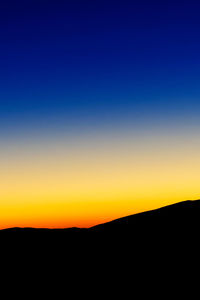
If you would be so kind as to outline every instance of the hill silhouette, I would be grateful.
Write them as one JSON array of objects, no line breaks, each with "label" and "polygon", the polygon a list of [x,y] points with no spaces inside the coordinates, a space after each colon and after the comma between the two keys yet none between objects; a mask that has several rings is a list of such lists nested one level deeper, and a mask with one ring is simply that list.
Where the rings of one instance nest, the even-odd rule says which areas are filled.
[{"label": "hill silhouette", "polygon": [[76,227],[60,229],[39,228],[25,227],[26,228],[19,227],[9,228],[0,230],[0,234],[5,233],[20,233],[18,232],[24,233],[29,232],[30,234],[35,232],[44,234],[49,233],[57,233],[74,234],[82,232],[86,233],[93,232],[104,232],[106,235],[106,232],[120,233],[122,230],[124,234],[126,230],[131,230],[136,233],[142,230],[149,230],[149,227],[155,227],[156,230],[157,225],[161,226],[167,230],[171,228],[175,229],[180,226],[189,227],[199,219],[200,215],[200,200],[188,200],[186,201],[180,202],[166,206],[160,208],[131,215],[124,217],[88,228],[80,228]]},{"label": "hill silhouette", "polygon": [[176,231],[187,230],[191,229],[194,230],[195,226],[199,224],[200,212],[200,200],[196,200],[194,201],[188,200],[153,210],[117,219],[107,223],[98,225],[91,228],[91,230],[98,232],[110,232],[117,233],[122,232],[124,235],[126,231],[133,234],[145,234],[145,232],[152,231],[152,234],[156,234],[162,230],[166,233],[170,233],[171,230]]},{"label": "hill silhouette", "polygon": [[[45,271],[45,275],[47,278],[53,274],[66,274],[62,277],[63,281],[67,275],[71,278],[76,278],[75,283],[76,288],[80,285],[88,286],[88,281],[91,282],[96,286],[100,286],[102,280],[107,282],[110,287],[113,278],[120,285],[124,287],[128,282],[132,285],[133,278],[141,278],[148,277],[147,281],[153,286],[154,282],[152,275],[153,273],[157,274],[156,278],[162,282],[164,277],[168,280],[167,274],[170,274],[170,278],[174,277],[175,282],[185,271],[192,269],[191,267],[196,266],[199,259],[200,207],[200,200],[194,201],[186,201],[164,207],[154,210],[125,217],[118,219],[86,229],[75,228],[61,229],[10,228],[0,231],[1,258],[13,265],[17,265],[16,270],[21,269],[23,264],[29,269],[36,269],[37,274],[42,277],[42,274],[38,273],[42,266]],[[85,273],[89,272],[89,280]]]},{"label": "hill silhouette", "polygon": [[37,243],[41,245],[45,243],[52,243],[56,241],[56,243],[69,248],[75,244],[84,242],[84,246],[95,243],[108,245],[114,243],[125,243],[130,246],[134,245],[135,248],[139,241],[140,244],[145,244],[150,242],[157,243],[163,242],[167,243],[171,242],[176,243],[179,241],[182,243],[186,241],[195,242],[196,238],[199,234],[200,208],[200,200],[192,201],[188,200],[153,210],[121,218],[89,228],[82,228],[51,229],[43,228],[39,229],[33,228],[12,228],[0,230],[0,239],[7,238],[12,240],[15,239],[19,242],[29,241]]}]

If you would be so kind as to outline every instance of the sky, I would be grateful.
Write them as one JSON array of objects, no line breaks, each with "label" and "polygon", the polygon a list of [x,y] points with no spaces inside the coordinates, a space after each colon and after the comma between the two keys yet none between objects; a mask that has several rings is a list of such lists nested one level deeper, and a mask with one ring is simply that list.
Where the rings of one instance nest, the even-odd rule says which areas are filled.
[{"label": "sky", "polygon": [[200,195],[199,185],[200,177],[200,123],[199,119],[200,107],[200,37],[200,21],[199,17],[200,5],[197,1],[157,1],[153,0],[119,1],[92,1],[12,0],[0,1],[0,228],[23,226],[59,228],[76,226],[87,227],[117,218],[189,199],[198,199]]}]

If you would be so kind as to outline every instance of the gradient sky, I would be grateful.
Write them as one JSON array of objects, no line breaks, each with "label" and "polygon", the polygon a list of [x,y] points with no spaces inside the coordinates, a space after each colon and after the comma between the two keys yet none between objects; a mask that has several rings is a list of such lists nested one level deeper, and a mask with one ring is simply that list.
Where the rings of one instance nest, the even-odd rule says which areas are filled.
[{"label": "gradient sky", "polygon": [[199,198],[200,142],[200,54],[200,4],[196,1],[156,1],[152,0],[124,1],[91,1],[8,0],[0,2],[0,228],[17,226],[52,227],[89,226],[130,214],[158,207],[179,201]]}]

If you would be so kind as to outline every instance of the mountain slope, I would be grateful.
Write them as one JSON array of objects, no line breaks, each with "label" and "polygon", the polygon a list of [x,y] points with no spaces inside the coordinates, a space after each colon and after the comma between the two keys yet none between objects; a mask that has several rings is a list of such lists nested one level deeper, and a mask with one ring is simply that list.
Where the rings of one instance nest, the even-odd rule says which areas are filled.
[{"label": "mountain slope", "polygon": [[167,264],[167,257],[170,257],[171,261],[182,264],[185,257],[189,262],[193,256],[197,261],[199,254],[200,216],[200,200],[194,201],[186,201],[154,210],[121,218],[107,223],[98,225],[87,229],[72,228],[66,229],[45,229],[23,228],[13,228],[0,231],[1,254],[4,251],[4,257],[13,257],[18,260],[18,256],[25,257],[29,260],[35,257],[40,260],[59,261],[60,264],[85,264],[84,268],[95,265],[107,267],[111,261],[113,266],[117,264],[126,265],[131,264],[135,266],[137,260],[146,264],[152,263],[152,269],[155,260],[159,266],[159,258],[161,254],[165,259],[161,262]]},{"label": "mountain slope", "polygon": [[27,233],[58,234],[63,233],[67,235],[70,234],[74,235],[78,233],[94,233],[101,232],[105,234],[107,231],[115,233],[125,232],[130,230],[134,233],[140,232],[142,230],[148,231],[149,229],[154,227],[158,229],[164,228],[168,229],[173,228],[174,230],[180,227],[185,228],[190,228],[195,225],[199,225],[200,215],[200,200],[189,200],[181,202],[153,210],[124,217],[102,224],[97,225],[87,229],[85,228],[77,228],[53,229],[43,228],[39,229],[33,228],[23,228],[17,227],[0,230],[0,234],[5,233]]},{"label": "mountain slope", "polygon": [[191,201],[191,200],[181,202],[177,203],[157,209],[121,218],[102,224],[92,227],[92,229],[97,231],[108,230],[116,230],[120,228],[129,229],[134,229],[134,226],[138,225],[142,226],[140,228],[148,225],[148,227],[152,225],[160,225],[168,227],[175,226],[188,226],[190,227],[192,223],[198,222],[200,215],[200,200]]}]

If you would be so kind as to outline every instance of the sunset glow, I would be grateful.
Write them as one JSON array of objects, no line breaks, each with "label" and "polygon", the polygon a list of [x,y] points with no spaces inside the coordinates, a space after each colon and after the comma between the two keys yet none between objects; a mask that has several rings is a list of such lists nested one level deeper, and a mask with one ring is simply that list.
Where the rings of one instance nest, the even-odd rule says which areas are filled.
[{"label": "sunset glow", "polygon": [[200,4],[193,1],[185,1],[181,3],[174,1],[63,1],[11,1],[0,4],[0,29],[1,33],[0,62],[0,228],[17,227],[47,227],[52,228],[75,227],[88,227],[124,216],[141,212],[184,200],[200,198],[200,78],[199,74],[200,58],[199,54],[200,48],[199,36],[200,22],[199,14]]}]

